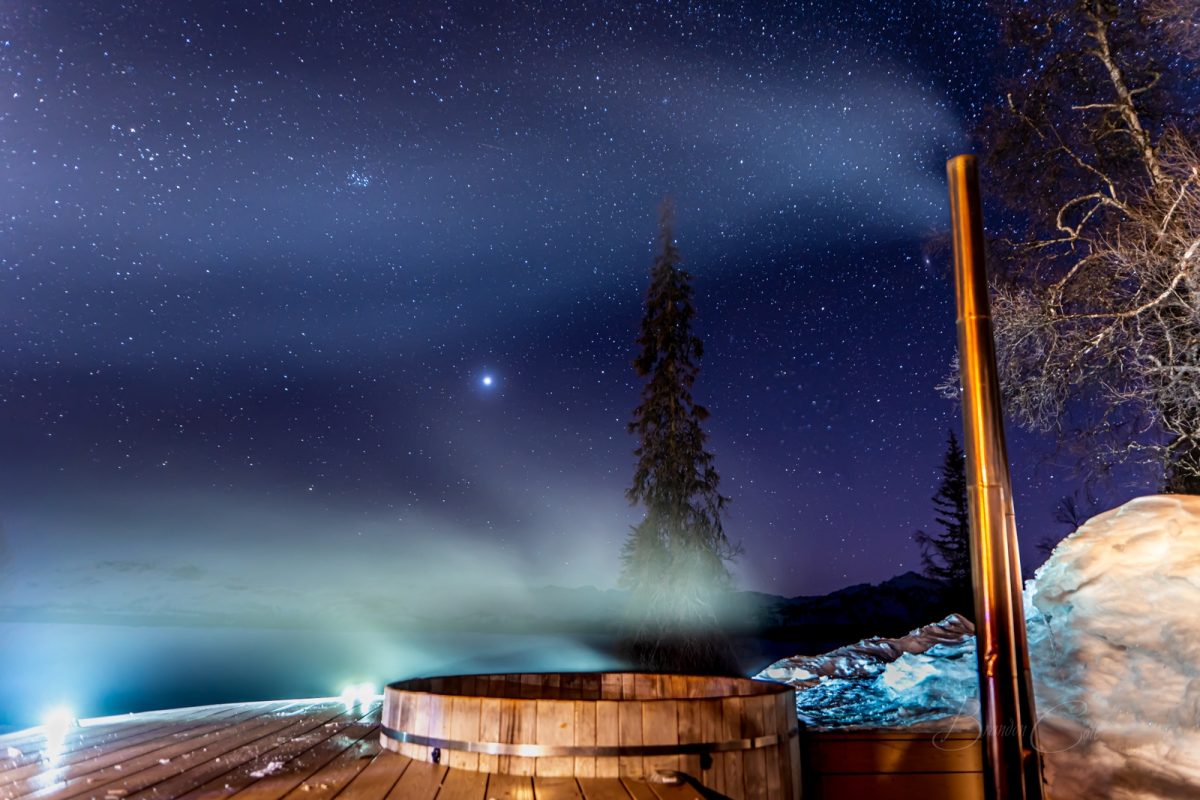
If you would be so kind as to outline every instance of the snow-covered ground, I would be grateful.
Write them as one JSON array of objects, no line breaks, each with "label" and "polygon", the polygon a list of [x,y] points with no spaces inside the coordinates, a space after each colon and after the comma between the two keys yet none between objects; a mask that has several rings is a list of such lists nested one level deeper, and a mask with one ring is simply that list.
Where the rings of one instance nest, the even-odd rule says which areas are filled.
[{"label": "snow-covered ground", "polygon": [[[1200,496],[1142,497],[1094,518],[1061,543],[1025,589],[1026,615],[1039,716],[1038,729],[1052,799],[1094,798],[1200,798]],[[789,658],[769,666],[758,676],[796,685],[800,716],[817,727],[978,727],[978,696],[973,636],[968,622],[952,616],[897,640],[872,639],[821,656]]]},{"label": "snow-covered ground", "polygon": [[788,683],[797,688],[798,713],[807,725],[819,728],[928,726],[943,729],[959,716],[967,717],[957,724],[977,727],[978,702],[973,625],[961,617],[954,615],[897,639],[872,638],[817,656],[797,656],[774,663],[755,677]]}]

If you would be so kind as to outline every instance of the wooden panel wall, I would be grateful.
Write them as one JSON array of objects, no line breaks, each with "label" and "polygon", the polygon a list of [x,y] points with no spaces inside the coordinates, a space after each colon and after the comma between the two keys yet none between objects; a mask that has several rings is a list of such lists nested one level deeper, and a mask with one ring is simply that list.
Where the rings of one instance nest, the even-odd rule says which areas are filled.
[{"label": "wooden panel wall", "polygon": [[803,753],[805,800],[831,800],[850,797],[862,797],[874,800],[908,800],[912,798],[953,798],[957,800],[983,800],[982,751],[977,734],[904,731],[805,732],[800,743]]}]

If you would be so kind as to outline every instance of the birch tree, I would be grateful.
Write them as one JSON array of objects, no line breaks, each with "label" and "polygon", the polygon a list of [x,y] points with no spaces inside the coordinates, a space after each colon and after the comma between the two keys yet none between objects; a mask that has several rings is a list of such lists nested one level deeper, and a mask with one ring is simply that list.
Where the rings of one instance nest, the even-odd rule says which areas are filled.
[{"label": "birch tree", "polygon": [[1151,462],[1162,468],[1166,490],[1200,492],[1200,159],[1195,146],[1195,116],[1178,102],[1178,90],[1194,91],[1195,62],[1179,52],[1179,42],[1197,42],[1195,4],[1176,0],[1140,3],[1097,0],[1046,0],[1008,6],[1007,39],[1019,65],[1001,103],[986,116],[980,129],[988,154],[989,189],[1007,205],[995,237],[993,307],[998,358],[1007,411],[1026,428],[1052,430],[1083,445],[1091,467],[1102,470],[1120,462]]}]

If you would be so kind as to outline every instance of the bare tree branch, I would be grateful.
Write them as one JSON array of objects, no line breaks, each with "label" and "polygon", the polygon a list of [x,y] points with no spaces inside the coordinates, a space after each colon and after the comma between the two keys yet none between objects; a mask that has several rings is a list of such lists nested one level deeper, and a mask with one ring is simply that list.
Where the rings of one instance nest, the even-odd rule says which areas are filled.
[{"label": "bare tree branch", "polygon": [[1200,58],[1200,5],[1193,0],[1148,0],[1145,11],[1147,22],[1161,31],[1164,38],[1184,56],[1194,59]]},{"label": "bare tree branch", "polygon": [[[1200,3],[1196,0],[1149,0],[1137,6],[1101,0],[1033,0],[1009,12],[1024,17],[1011,44],[1031,57],[1020,82],[988,120],[992,166],[999,167],[1004,199],[1027,220],[1026,236],[1006,236],[1008,263],[992,287],[996,345],[1007,410],[1022,426],[1067,435],[1083,438],[1101,470],[1119,462],[1146,461],[1164,466],[1170,483],[1200,492],[1200,159],[1188,133],[1162,119],[1163,63],[1178,63],[1149,56],[1157,35],[1192,36],[1200,57]],[[947,380],[939,389],[954,390]]]}]

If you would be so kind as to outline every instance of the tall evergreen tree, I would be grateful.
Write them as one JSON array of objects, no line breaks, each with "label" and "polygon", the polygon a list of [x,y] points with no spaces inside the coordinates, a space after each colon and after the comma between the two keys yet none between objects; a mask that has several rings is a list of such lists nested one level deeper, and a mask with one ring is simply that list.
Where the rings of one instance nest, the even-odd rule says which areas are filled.
[{"label": "tall evergreen tree", "polygon": [[942,531],[933,533],[918,530],[914,536],[922,550],[923,571],[927,577],[943,582],[947,587],[949,599],[957,612],[973,618],[973,600],[970,546],[970,531],[965,456],[952,431],[948,438],[939,488],[932,499],[935,510],[935,520]]},{"label": "tall evergreen tree", "polygon": [[659,251],[652,265],[633,367],[645,384],[628,430],[638,438],[634,477],[626,498],[645,509],[645,518],[632,529],[622,552],[622,584],[632,592],[629,654],[641,669],[717,673],[737,670],[731,647],[719,630],[716,603],[732,583],[726,562],[736,554],[722,528],[721,515],[727,499],[718,492],[719,477],[701,424],[709,414],[691,395],[703,353],[702,341],[691,331],[695,310],[691,275],[680,267],[681,257],[674,243],[672,207],[668,199],[660,208]]}]

